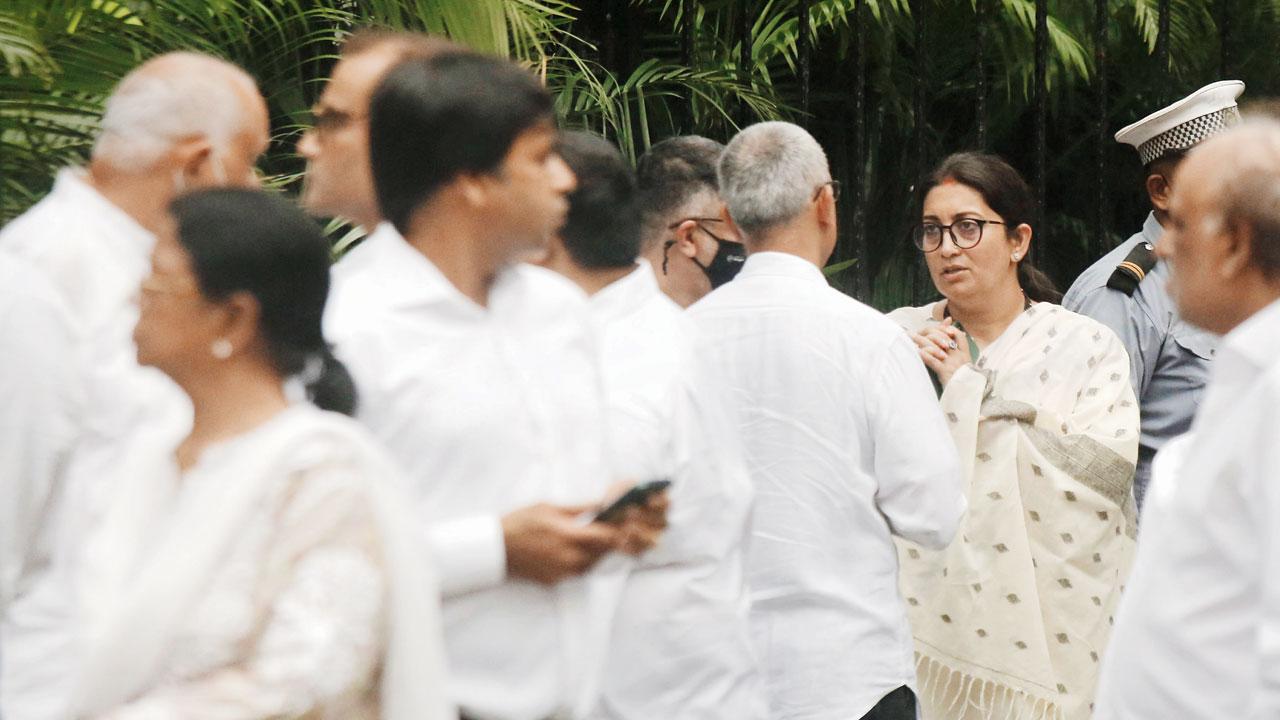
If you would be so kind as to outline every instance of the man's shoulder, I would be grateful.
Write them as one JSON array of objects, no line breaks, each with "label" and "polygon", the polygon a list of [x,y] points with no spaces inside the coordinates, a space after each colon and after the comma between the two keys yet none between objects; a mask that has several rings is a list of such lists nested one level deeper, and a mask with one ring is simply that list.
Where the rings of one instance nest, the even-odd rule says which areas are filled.
[{"label": "man's shoulder", "polygon": [[1143,235],[1139,232],[1105,254],[1082,272],[1068,290],[1064,298],[1063,306],[1075,311],[1074,303],[1085,296],[1101,289],[1123,296],[1121,292],[1107,288],[1108,280],[1117,268],[1140,242],[1145,242]]}]

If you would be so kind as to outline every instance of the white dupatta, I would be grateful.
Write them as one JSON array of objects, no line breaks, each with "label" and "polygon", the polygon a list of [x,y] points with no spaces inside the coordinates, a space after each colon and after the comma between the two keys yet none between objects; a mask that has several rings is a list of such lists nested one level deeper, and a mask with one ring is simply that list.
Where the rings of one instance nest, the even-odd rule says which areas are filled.
[{"label": "white dupatta", "polygon": [[[1132,483],[1138,436],[1138,410],[1129,381],[1128,356],[1110,329],[1055,305],[1040,303],[1025,310],[972,364],[956,372],[939,399],[965,468],[969,513],[955,541],[945,551],[933,552],[907,542],[900,542],[901,582],[916,640],[921,702],[926,720],[965,720],[995,718],[1078,720],[1088,718],[1100,659],[1131,558],[1134,530]],[[936,321],[932,306],[898,309],[890,317],[912,332]]]},{"label": "white dupatta", "polygon": [[437,585],[418,540],[420,535],[401,498],[398,475],[352,420],[307,406],[295,406],[245,435],[210,450],[234,454],[220,474],[224,482],[202,484],[192,492],[177,493],[178,472],[172,461],[173,444],[156,441],[131,453],[123,477],[89,549],[90,556],[77,583],[88,630],[70,716],[76,718],[100,714],[141,695],[157,681],[172,638],[252,512],[272,486],[270,478],[308,468],[320,461],[341,461],[366,473],[368,497],[377,522],[377,537],[384,556],[387,627],[380,690],[382,717],[388,720],[438,720],[457,717],[446,692]]}]

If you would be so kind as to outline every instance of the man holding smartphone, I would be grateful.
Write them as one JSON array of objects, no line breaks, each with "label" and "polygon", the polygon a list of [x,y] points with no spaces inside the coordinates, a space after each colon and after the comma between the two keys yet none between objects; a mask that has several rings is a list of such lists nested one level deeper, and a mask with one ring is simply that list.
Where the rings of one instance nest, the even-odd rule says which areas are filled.
[{"label": "man holding smartphone", "polygon": [[[534,78],[511,64],[454,49],[425,54],[385,39],[363,53],[348,53],[335,71],[335,83],[354,67],[367,82],[362,102],[328,88],[321,104],[346,102],[347,124],[357,125],[346,168],[356,182],[372,157],[368,182],[377,202],[348,202],[368,225],[389,219],[337,266],[326,329],[357,381],[360,418],[391,451],[411,481],[442,577],[444,626],[454,694],[465,715],[487,718],[584,717],[595,700],[598,669],[625,568],[582,575],[615,548],[641,549],[655,542],[664,508],[661,497],[647,505],[649,525],[637,522],[635,509],[621,526],[589,522],[612,482],[605,463],[596,359],[582,295],[562,279],[519,262],[559,225],[573,177],[555,154],[550,100]],[[317,175],[308,185],[308,204],[315,211],[336,187],[333,175]],[[334,146],[310,147],[303,147],[314,170],[334,171]]]}]

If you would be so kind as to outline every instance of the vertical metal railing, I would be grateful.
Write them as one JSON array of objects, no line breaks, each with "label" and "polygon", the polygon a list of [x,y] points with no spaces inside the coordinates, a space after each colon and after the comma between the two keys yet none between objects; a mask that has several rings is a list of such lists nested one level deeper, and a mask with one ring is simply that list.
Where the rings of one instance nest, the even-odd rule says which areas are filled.
[{"label": "vertical metal railing", "polygon": [[[750,3],[746,0],[740,0],[737,18],[737,32],[739,44],[739,80],[745,88],[751,88],[754,61],[753,50],[753,33]],[[741,127],[749,124],[753,118],[750,108],[746,102],[742,101],[739,105],[739,114],[737,122]]]},{"label": "vertical metal railing", "polygon": [[853,24],[854,44],[853,132],[850,172],[853,234],[853,242],[856,259],[857,297],[870,303],[871,295],[870,252],[865,225],[866,186],[868,182],[866,154],[867,150],[865,120],[866,68],[866,0],[855,0]]},{"label": "vertical metal railing", "polygon": [[1107,44],[1109,17],[1107,0],[1095,0],[1094,37],[1094,55],[1096,70],[1097,102],[1096,157],[1096,194],[1094,228],[1088,248],[1090,258],[1097,258],[1107,250],[1109,245],[1107,220],[1109,207],[1106,182],[1106,155],[1111,143],[1109,119]]},{"label": "vertical metal railing", "polygon": [[[681,48],[682,64],[688,68],[694,68],[695,46],[696,0],[681,0]],[[693,99],[692,95],[686,100],[683,132],[687,134],[695,131],[694,122],[695,118],[693,104]]]},{"label": "vertical metal railing", "polygon": [[[911,0],[910,5],[914,23],[915,80],[913,98],[913,119],[914,171],[913,186],[916,208],[920,207],[923,201],[922,187],[928,168],[926,141],[928,74],[927,23],[927,10],[930,0]],[[910,281],[913,305],[921,301],[926,283],[921,281],[921,271],[922,261],[917,258],[911,264]]]},{"label": "vertical metal railing", "polygon": [[[1162,74],[1167,74],[1170,70],[1171,0],[1159,0],[1158,7],[1158,25],[1155,51],[1157,67]],[[1170,88],[1170,83],[1160,82],[1160,104],[1163,105],[1172,100],[1172,92]]]},{"label": "vertical metal railing", "polygon": [[[1047,26],[1047,0],[1035,0],[1035,21],[1034,44],[1035,63],[1034,72],[1034,88],[1035,144],[1034,151],[1035,163],[1036,231],[1042,238],[1046,237],[1046,205],[1047,165],[1046,143],[1048,102],[1047,90],[1048,33]],[[1040,250],[1043,243],[1037,242],[1032,244],[1031,255],[1033,262],[1042,263],[1043,254]]]},{"label": "vertical metal railing", "polygon": [[797,49],[799,67],[801,78],[801,111],[805,117],[802,123],[807,124],[810,107],[811,59],[812,53],[810,23],[810,0],[800,0],[798,7],[798,26]]},{"label": "vertical metal railing", "polygon": [[988,147],[987,112],[987,64],[986,55],[988,18],[989,14],[989,0],[974,0],[976,21],[975,56],[976,74],[975,107],[976,145],[979,150],[985,151]]}]

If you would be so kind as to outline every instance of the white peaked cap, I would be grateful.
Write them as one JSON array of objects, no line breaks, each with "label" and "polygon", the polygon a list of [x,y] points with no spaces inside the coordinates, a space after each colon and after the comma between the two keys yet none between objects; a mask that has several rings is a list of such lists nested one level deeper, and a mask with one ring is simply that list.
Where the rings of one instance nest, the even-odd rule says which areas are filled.
[{"label": "white peaked cap", "polygon": [[1116,141],[1136,147],[1143,165],[1147,165],[1170,151],[1186,150],[1215,134],[1238,123],[1240,118],[1235,99],[1246,89],[1244,83],[1237,80],[1224,80],[1207,85],[1188,96],[1120,130],[1115,136]]}]

